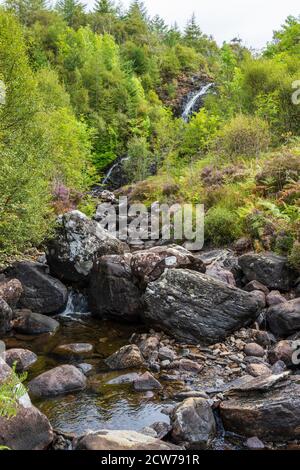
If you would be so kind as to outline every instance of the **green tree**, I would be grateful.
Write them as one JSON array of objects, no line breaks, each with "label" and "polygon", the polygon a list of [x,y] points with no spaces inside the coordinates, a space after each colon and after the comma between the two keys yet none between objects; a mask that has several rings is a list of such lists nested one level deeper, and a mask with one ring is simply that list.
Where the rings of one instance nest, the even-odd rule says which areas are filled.
[{"label": "green tree", "polygon": [[58,0],[56,7],[57,11],[61,14],[68,25],[74,28],[77,28],[85,23],[85,10],[86,6],[79,1],[81,0]]}]

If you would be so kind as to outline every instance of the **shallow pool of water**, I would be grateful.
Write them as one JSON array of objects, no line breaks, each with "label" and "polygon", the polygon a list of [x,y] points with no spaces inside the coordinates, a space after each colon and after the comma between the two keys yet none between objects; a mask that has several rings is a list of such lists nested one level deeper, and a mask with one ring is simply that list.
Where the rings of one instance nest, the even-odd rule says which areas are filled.
[{"label": "shallow pool of water", "polygon": [[[35,352],[38,356],[38,361],[28,374],[28,380],[56,366],[67,363],[76,364],[84,362],[93,365],[93,370],[89,375],[87,389],[79,393],[75,393],[50,399],[33,400],[36,406],[47,415],[54,429],[66,433],[81,435],[90,430],[109,429],[118,429],[139,430],[156,422],[160,421],[169,422],[169,417],[161,411],[171,402],[165,401],[159,392],[150,397],[145,393],[138,393],[133,390],[132,384],[114,385],[107,384],[110,380],[132,371],[124,371],[112,372],[107,369],[103,360],[122,346],[128,344],[132,333],[141,331],[141,326],[121,325],[107,321],[98,320],[85,313],[66,316],[57,317],[61,324],[59,331],[54,336],[46,335],[34,337],[29,337],[18,335],[7,340],[7,347],[16,347],[27,348]],[[53,350],[59,345],[78,342],[91,343],[94,347],[94,351],[90,357],[82,359],[66,359],[60,358],[53,354]]]}]

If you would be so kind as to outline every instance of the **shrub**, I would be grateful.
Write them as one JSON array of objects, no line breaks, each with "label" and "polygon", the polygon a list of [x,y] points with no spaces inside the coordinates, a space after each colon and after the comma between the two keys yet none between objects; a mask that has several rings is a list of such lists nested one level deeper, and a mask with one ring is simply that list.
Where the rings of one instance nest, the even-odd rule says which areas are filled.
[{"label": "shrub", "polygon": [[223,154],[230,157],[242,156],[251,157],[259,156],[260,152],[266,151],[270,143],[270,134],[268,124],[258,117],[250,117],[240,114],[229,121],[220,132],[215,142],[216,149]]},{"label": "shrub", "polygon": [[289,262],[291,266],[295,269],[300,272],[300,243],[299,241],[295,241],[289,257]]},{"label": "shrub", "polygon": [[285,150],[282,154],[276,155],[264,162],[262,170],[256,177],[256,182],[259,190],[265,195],[269,195],[276,194],[284,189],[287,184],[291,182],[297,182],[300,177],[300,152],[297,148],[292,150]]},{"label": "shrub", "polygon": [[232,242],[241,236],[241,230],[239,218],[236,212],[227,209],[219,206],[209,209],[205,219],[205,234],[206,240],[217,246],[225,245]]}]

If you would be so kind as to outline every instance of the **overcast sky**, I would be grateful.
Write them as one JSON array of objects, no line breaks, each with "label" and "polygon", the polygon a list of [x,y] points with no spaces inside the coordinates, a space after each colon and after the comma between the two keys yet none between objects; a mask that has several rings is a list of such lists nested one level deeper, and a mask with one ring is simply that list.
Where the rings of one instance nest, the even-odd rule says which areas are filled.
[{"label": "overcast sky", "polygon": [[[164,18],[169,25],[176,21],[182,28],[194,11],[196,15],[203,32],[213,35],[220,45],[224,40],[228,41],[235,37],[240,37],[247,46],[251,46],[255,48],[260,48],[272,39],[272,33],[281,26],[288,15],[298,16],[300,13],[300,4],[299,0],[144,0],[144,4],[146,5],[151,16],[158,14]],[[122,3],[127,7],[131,2],[131,0],[123,0]],[[94,0],[87,0],[89,5],[93,5]]]}]

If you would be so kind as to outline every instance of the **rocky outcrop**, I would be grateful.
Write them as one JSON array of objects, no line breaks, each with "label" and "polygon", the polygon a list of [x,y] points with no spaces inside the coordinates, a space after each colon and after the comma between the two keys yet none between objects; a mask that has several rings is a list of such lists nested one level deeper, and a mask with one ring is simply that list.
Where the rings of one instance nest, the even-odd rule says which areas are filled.
[{"label": "rocky outcrop", "polygon": [[116,255],[108,256],[104,256],[96,260],[91,275],[91,280],[89,290],[89,303],[91,311],[97,316],[102,317],[110,316],[118,319],[135,322],[138,319],[142,309],[141,299],[142,293],[135,280],[132,274],[131,265],[132,254],[126,254],[123,256]]},{"label": "rocky outcrop", "polygon": [[130,451],[145,450],[167,451],[174,450],[179,450],[182,448],[173,444],[165,442],[147,435],[133,431],[121,430],[123,431],[115,430],[103,430],[95,433],[88,434],[80,439],[79,440],[76,446],[76,450],[88,450],[93,451],[98,450],[109,450],[114,451],[126,450]]},{"label": "rocky outcrop", "polygon": [[21,372],[26,371],[32,367],[37,361],[37,355],[32,352],[28,350],[24,349],[20,349],[14,348],[16,349],[10,349],[5,352],[3,356],[6,363],[11,367],[15,364],[17,372]]},{"label": "rocky outcrop", "polygon": [[123,347],[106,359],[105,362],[108,367],[113,370],[120,370],[143,366],[144,360],[139,349],[136,345],[129,345]]},{"label": "rocky outcrop", "polygon": [[239,394],[225,402],[220,404],[220,411],[225,430],[250,437],[255,436],[264,440],[279,441],[286,441],[300,438],[300,393],[299,376],[284,386],[278,388],[274,387],[264,393],[258,393],[254,390],[250,393]]},{"label": "rocky outcrop", "polygon": [[261,254],[253,253],[243,255],[239,259],[239,265],[241,268],[247,281],[258,281],[271,290],[288,291],[292,288],[297,278],[296,274],[289,266],[287,258],[271,253],[265,253]]},{"label": "rocky outcrop", "polygon": [[[27,394],[26,393],[18,399],[15,416],[8,419],[4,416],[0,416],[0,446],[4,446],[14,450],[46,450],[53,440],[53,430],[46,416],[41,413],[38,409],[33,406]],[[0,385],[10,377],[12,371],[8,365],[0,358]]]},{"label": "rocky outcrop", "polygon": [[263,306],[260,299],[252,294],[213,279],[207,275],[179,269],[180,270],[168,270],[156,281],[148,285],[144,298],[147,308],[143,314],[145,320],[164,330],[181,340],[193,343],[213,344],[223,339],[232,332],[254,321],[259,314]]},{"label": "rocky outcrop", "polygon": [[287,337],[299,331],[300,331],[300,298],[287,302],[281,303],[269,308],[267,314],[267,320],[270,331],[275,335],[279,337]]},{"label": "rocky outcrop", "polygon": [[131,262],[131,267],[133,275],[141,282],[145,285],[158,279],[162,274],[166,268],[171,269],[185,268],[203,273],[207,270],[202,260],[193,256],[191,252],[178,245],[172,245],[165,247],[156,247],[138,252],[134,253]]},{"label": "rocky outcrop", "polygon": [[171,416],[172,432],[172,438],[177,443],[184,444],[187,448],[194,449],[206,449],[216,434],[216,425],[213,413],[208,401],[202,398],[189,398],[176,407]]},{"label": "rocky outcrop", "polygon": [[29,310],[24,309],[14,311],[14,318],[12,322],[13,327],[15,331],[19,333],[31,335],[36,335],[48,333],[55,333],[58,329],[60,325],[58,321],[50,317],[36,313],[34,313]]},{"label": "rocky outcrop", "polygon": [[58,229],[55,237],[48,245],[47,259],[52,273],[60,279],[70,282],[83,282],[87,281],[93,267],[94,259],[103,255],[116,254],[123,254],[125,249],[125,245],[107,231],[98,223],[90,219],[79,211],[72,211],[59,217],[58,222]]},{"label": "rocky outcrop", "polygon": [[71,365],[63,365],[50,370],[40,375],[28,383],[29,393],[36,398],[49,397],[53,397],[70,393],[82,390],[86,387],[86,377],[79,369]]},{"label": "rocky outcrop", "polygon": [[16,278],[21,282],[23,289],[19,302],[20,307],[29,309],[35,312],[43,314],[53,314],[57,313],[63,309],[67,303],[68,295],[67,288],[58,280],[49,275],[49,270],[47,266],[39,263],[25,261],[23,262],[18,262],[6,270],[6,275],[12,278]]}]

